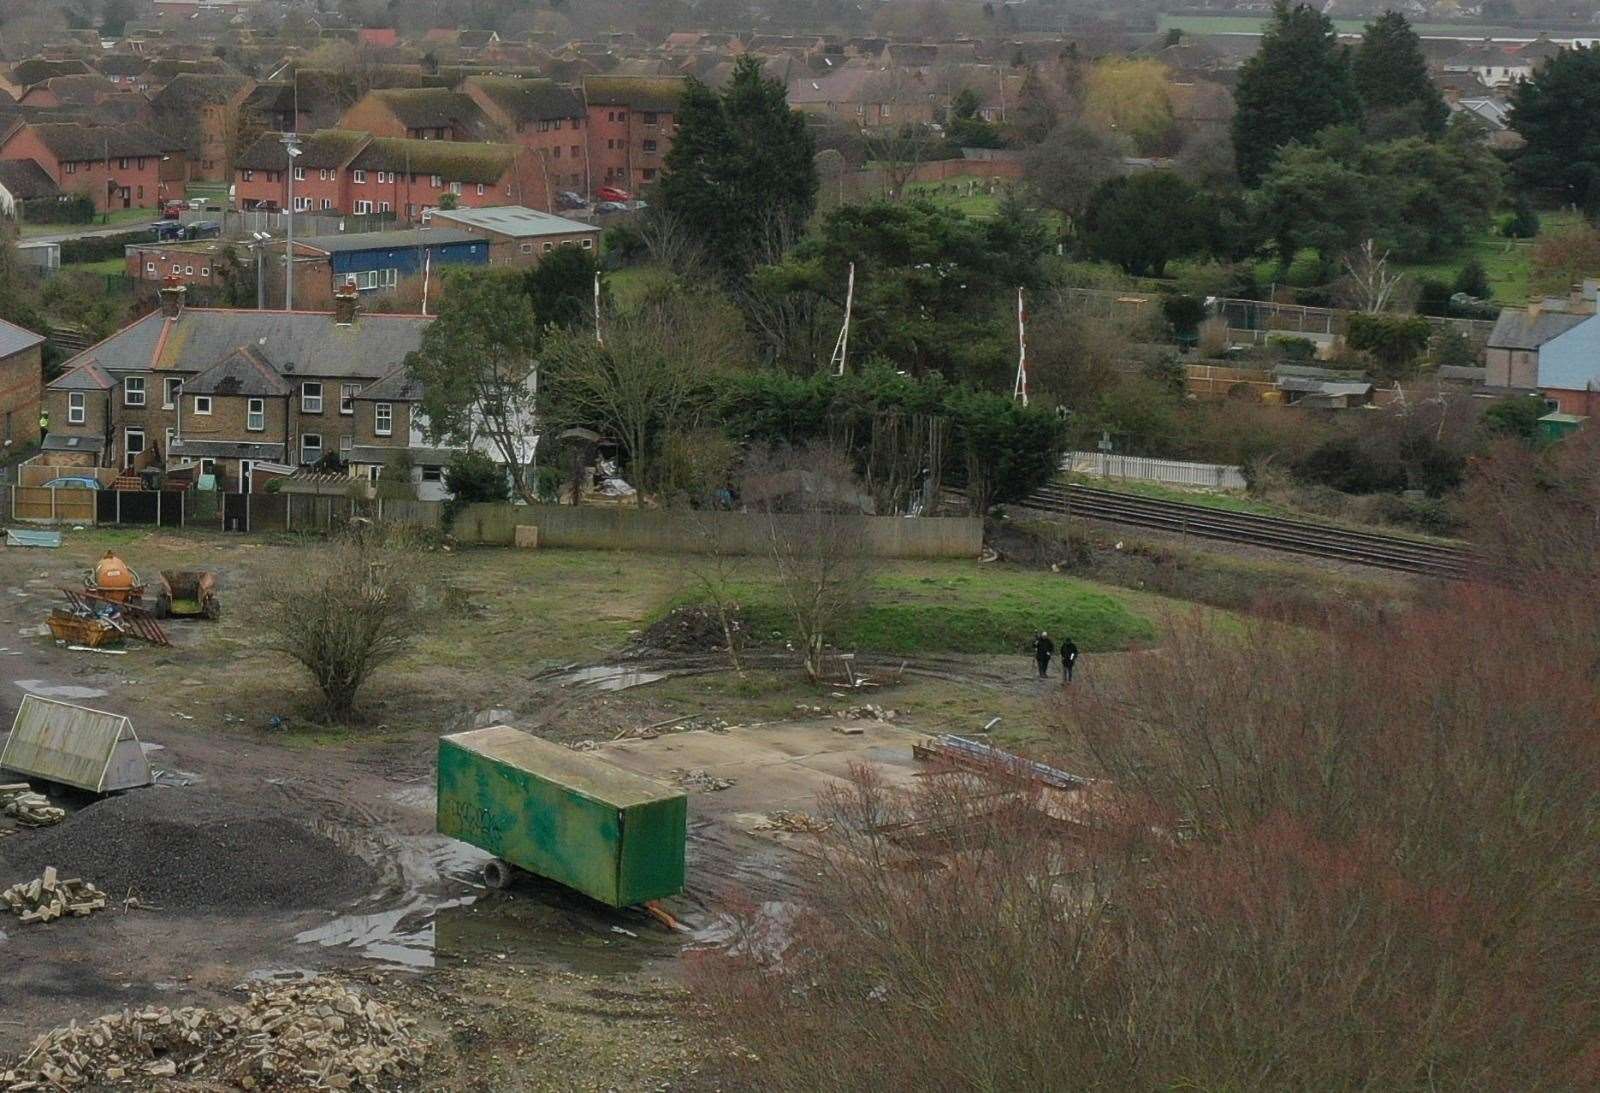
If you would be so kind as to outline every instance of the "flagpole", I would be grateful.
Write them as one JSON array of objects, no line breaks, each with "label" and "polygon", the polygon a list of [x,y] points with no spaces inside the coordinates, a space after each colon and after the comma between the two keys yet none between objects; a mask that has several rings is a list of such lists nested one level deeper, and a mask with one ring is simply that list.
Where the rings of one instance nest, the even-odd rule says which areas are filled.
[{"label": "flagpole", "polygon": [[425,250],[424,283],[422,297],[422,315],[427,316],[427,306],[429,293],[431,270],[431,247]]},{"label": "flagpole", "polygon": [[596,269],[593,285],[593,311],[595,332],[597,344],[604,345],[600,322],[601,318],[600,304],[601,300],[601,290],[600,273]]},{"label": "flagpole", "polygon": [[843,325],[836,343],[831,360],[836,363],[836,375],[842,376],[845,370],[848,348],[849,329],[853,310],[854,266],[853,261],[848,268],[847,292]]}]

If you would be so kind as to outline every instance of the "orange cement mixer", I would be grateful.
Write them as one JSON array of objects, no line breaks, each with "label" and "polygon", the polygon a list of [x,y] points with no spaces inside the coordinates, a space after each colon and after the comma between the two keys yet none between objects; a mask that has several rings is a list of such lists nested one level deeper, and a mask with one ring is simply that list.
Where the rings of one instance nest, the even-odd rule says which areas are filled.
[{"label": "orange cement mixer", "polygon": [[113,552],[108,551],[84,577],[85,590],[99,597],[121,603],[133,603],[142,599],[145,587],[139,580],[135,571]]}]

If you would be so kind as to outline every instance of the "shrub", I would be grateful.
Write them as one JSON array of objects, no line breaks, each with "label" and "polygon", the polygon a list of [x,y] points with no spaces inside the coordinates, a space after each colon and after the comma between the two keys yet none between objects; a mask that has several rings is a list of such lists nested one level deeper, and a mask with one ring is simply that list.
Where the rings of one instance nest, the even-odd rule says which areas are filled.
[{"label": "shrub", "polygon": [[1364,450],[1354,437],[1342,436],[1325,441],[1293,466],[1295,477],[1302,482],[1324,485],[1341,492],[1359,494],[1402,490],[1408,483],[1403,469],[1395,465],[1380,463]]},{"label": "shrub", "polygon": [[1268,337],[1266,344],[1269,348],[1278,351],[1286,360],[1297,361],[1309,361],[1316,356],[1316,343],[1311,339],[1299,336],[1274,334]]},{"label": "shrub", "polygon": [[445,484],[452,496],[447,501],[443,515],[444,526],[449,527],[456,514],[467,504],[506,502],[510,496],[510,484],[506,472],[484,453],[470,449],[454,453],[445,471]]},{"label": "shrub", "polygon": [[1462,267],[1454,281],[1455,292],[1461,292],[1478,299],[1486,299],[1493,294],[1485,269],[1481,262],[1474,258],[1470,260]]},{"label": "shrub", "polygon": [[1380,314],[1353,314],[1347,321],[1346,342],[1352,349],[1370,353],[1378,361],[1386,377],[1403,377],[1412,371],[1418,356],[1428,344],[1432,328],[1423,317]]}]

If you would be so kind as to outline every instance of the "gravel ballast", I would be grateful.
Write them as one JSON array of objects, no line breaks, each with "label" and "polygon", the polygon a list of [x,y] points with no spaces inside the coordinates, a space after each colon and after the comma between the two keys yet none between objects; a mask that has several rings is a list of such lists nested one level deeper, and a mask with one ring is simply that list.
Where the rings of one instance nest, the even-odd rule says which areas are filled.
[{"label": "gravel ballast", "polygon": [[203,790],[145,789],[99,801],[67,817],[60,825],[0,841],[0,887],[38,876],[47,865],[56,867],[61,876],[89,880],[117,903],[131,893],[147,905],[181,911],[279,911],[335,907],[373,888],[377,875],[367,863],[290,818]]}]

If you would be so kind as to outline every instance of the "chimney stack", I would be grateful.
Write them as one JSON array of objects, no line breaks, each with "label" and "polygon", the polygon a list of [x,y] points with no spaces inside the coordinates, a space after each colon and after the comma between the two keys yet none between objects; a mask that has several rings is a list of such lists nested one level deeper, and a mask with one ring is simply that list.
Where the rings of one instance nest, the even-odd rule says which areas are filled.
[{"label": "chimney stack", "polygon": [[353,325],[358,308],[359,294],[355,286],[354,278],[349,278],[343,287],[336,291],[333,297],[334,321],[336,325],[345,326]]},{"label": "chimney stack", "polygon": [[177,278],[169,275],[164,281],[163,286],[159,292],[163,314],[168,319],[176,319],[182,311],[186,294],[186,287],[178,282]]}]

